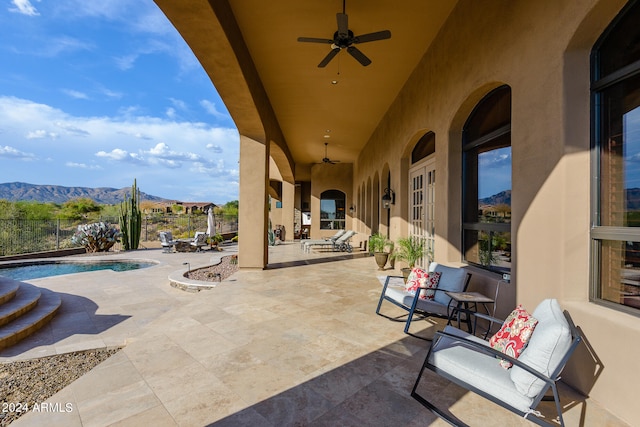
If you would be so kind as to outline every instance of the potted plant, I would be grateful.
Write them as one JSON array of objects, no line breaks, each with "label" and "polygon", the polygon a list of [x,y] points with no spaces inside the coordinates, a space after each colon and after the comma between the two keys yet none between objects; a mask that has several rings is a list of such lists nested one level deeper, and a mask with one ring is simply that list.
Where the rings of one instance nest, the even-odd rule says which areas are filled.
[{"label": "potted plant", "polygon": [[413,236],[399,239],[395,245],[395,250],[393,255],[396,260],[401,260],[407,262],[408,267],[402,268],[403,275],[405,282],[409,274],[414,267],[417,261],[422,259],[426,255],[431,254],[426,245],[425,239]]},{"label": "potted plant", "polygon": [[386,265],[389,255],[389,252],[385,252],[385,248],[389,247],[391,243],[385,236],[380,233],[376,233],[371,236],[369,240],[369,244],[370,252],[373,253],[377,264],[380,270],[384,270],[384,266]]},{"label": "potted plant", "polygon": [[219,250],[223,250],[220,247],[220,242],[221,244],[224,240],[223,236],[219,233],[216,233],[209,238],[210,242],[211,248],[215,248]]}]

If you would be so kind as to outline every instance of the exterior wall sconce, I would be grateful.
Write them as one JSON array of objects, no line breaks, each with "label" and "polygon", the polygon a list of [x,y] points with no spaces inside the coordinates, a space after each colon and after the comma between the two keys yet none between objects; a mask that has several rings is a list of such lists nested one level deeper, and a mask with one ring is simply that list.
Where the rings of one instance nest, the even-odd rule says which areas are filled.
[{"label": "exterior wall sconce", "polygon": [[385,188],[384,193],[381,200],[382,202],[382,207],[385,209],[390,209],[391,205],[395,205],[395,192],[389,188]]},{"label": "exterior wall sconce", "polygon": [[350,206],[349,211],[352,216],[356,211],[356,209],[355,205],[351,205],[353,206]]}]

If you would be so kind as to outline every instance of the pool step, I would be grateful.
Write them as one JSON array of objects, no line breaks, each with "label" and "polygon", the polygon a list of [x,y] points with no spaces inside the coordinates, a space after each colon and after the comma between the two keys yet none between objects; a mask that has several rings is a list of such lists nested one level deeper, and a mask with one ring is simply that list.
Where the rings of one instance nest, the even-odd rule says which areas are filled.
[{"label": "pool step", "polygon": [[0,277],[0,305],[14,298],[15,295],[20,286],[18,282]]},{"label": "pool step", "polygon": [[61,304],[60,296],[54,292],[27,283],[14,281],[0,277],[0,302],[5,294],[13,296],[0,304],[0,350],[13,345],[45,326],[56,314]]}]

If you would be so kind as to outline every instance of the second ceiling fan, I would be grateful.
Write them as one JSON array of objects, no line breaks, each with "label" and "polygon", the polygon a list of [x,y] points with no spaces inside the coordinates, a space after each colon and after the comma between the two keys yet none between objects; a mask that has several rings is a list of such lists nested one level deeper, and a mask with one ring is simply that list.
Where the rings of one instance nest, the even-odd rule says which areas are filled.
[{"label": "second ceiling fan", "polygon": [[345,11],[345,4],[346,0],[343,0],[343,13],[336,13],[338,30],[334,34],[332,39],[321,38],[301,37],[297,39],[300,42],[318,43],[331,45],[331,50],[318,65],[319,69],[325,67],[341,50],[346,48],[348,53],[364,66],[371,64],[371,60],[354,45],[355,44],[387,39],[391,38],[391,32],[386,30],[355,36],[353,32],[348,28],[348,17]]}]

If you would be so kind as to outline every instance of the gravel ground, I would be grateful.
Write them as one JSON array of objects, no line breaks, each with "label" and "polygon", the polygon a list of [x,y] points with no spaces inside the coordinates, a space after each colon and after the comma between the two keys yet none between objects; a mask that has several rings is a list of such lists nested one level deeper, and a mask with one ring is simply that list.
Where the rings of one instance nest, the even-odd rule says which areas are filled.
[{"label": "gravel ground", "polygon": [[38,410],[44,402],[56,393],[103,361],[118,352],[121,348],[100,349],[56,355],[48,357],[5,363],[0,364],[0,426],[7,426],[14,421],[29,411]]},{"label": "gravel ground", "polygon": [[[4,363],[0,364],[0,427],[7,426],[30,410],[34,410],[34,406],[40,405],[56,393],[121,349],[100,349],[70,353],[22,361]],[[230,255],[222,258],[219,264],[189,271],[185,276],[193,280],[206,281],[213,281],[224,280],[238,270],[237,255]]]},{"label": "gravel ground", "polygon": [[191,280],[206,281],[212,282],[218,281],[218,273],[220,276],[220,281],[226,279],[238,270],[237,259],[236,255],[223,256],[219,264],[207,267],[192,270],[184,275]]}]

